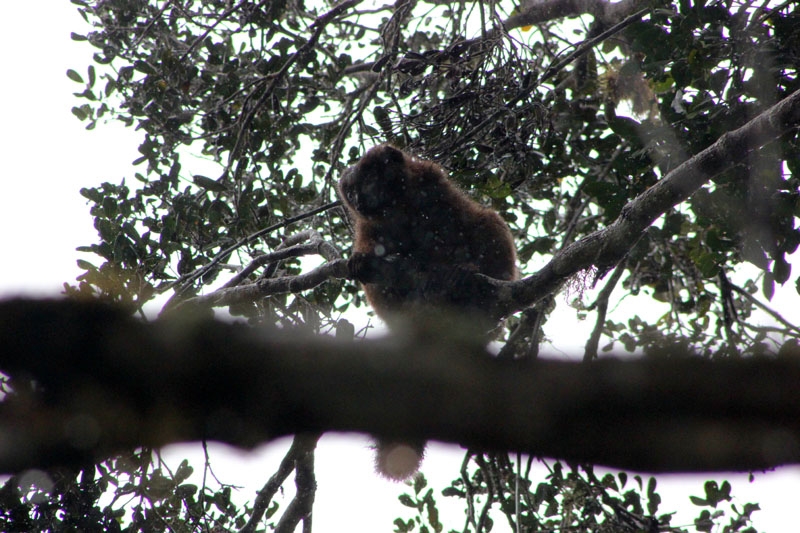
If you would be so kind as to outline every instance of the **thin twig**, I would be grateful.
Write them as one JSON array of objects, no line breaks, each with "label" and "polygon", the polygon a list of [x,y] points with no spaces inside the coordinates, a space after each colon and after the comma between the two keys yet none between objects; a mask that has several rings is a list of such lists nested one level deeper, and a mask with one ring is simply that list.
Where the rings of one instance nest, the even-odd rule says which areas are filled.
[{"label": "thin twig", "polygon": [[[585,41],[563,59],[554,65],[549,66],[541,77],[538,84],[544,83],[564,67],[576,59],[587,53],[591,48],[615,34],[633,23],[638,21],[651,10],[647,8],[636,12],[607,30],[592,38]],[[511,101],[512,105],[528,94],[524,94]],[[524,93],[530,93],[532,89],[527,89]]]},{"label": "thin twig", "polygon": [[323,15],[317,18],[311,26],[315,30],[311,36],[284,64],[273,77],[271,82],[257,101],[248,111],[244,111],[241,119],[239,133],[229,155],[228,162],[222,176],[228,174],[233,162],[238,158],[245,132],[250,125],[257,111],[262,108],[264,104],[274,91],[275,87],[284,77],[290,68],[302,57],[311,51],[316,44],[327,25],[344,11],[358,4],[363,0],[345,0]]},{"label": "thin twig", "polygon": [[474,501],[475,489],[470,480],[468,470],[469,462],[473,452],[469,449],[465,454],[460,471],[465,490],[465,499],[467,503],[467,507],[466,520],[463,532],[465,533],[469,531],[469,526],[471,525],[476,529]]},{"label": "thin twig", "polygon": [[600,292],[593,305],[597,310],[597,316],[595,325],[586,344],[583,362],[589,362],[597,358],[597,351],[600,339],[607,314],[608,305],[610,296],[626,268],[627,262],[622,260],[617,266],[606,284]]},{"label": "thin twig", "polygon": [[314,288],[331,279],[345,279],[350,277],[347,260],[339,259],[324,264],[308,272],[294,276],[285,276],[278,278],[261,279],[257,283],[217,290],[210,294],[189,298],[173,305],[169,310],[173,311],[186,306],[195,305],[211,307],[222,307],[240,303],[251,302],[276,294],[297,293]]},{"label": "thin twig", "polygon": [[528,96],[539,86],[553,76],[566,65],[585,54],[593,47],[633,23],[640,20],[650,9],[644,9],[637,12],[595,37],[585,41],[563,59],[554,65],[548,67],[538,81],[521,90],[502,108],[491,114],[463,136],[459,145],[464,145],[466,141],[472,138],[480,131],[495,121],[498,117],[507,112],[520,101]]},{"label": "thin twig", "polygon": [[153,18],[147,25],[137,39],[130,48],[130,50],[135,50],[138,48],[141,41],[149,32],[152,27],[155,23],[163,14],[166,10],[168,6],[172,3],[172,0],[166,0],[164,4],[157,14]]},{"label": "thin twig", "polygon": [[[241,0],[240,2],[222,13],[215,22],[208,27],[205,32],[194,41],[180,58],[179,63],[182,63],[207,36],[223,21],[235,11],[241,8],[248,0]],[[262,0],[256,8],[261,7],[268,0]]]},{"label": "thin twig", "polygon": [[783,318],[780,314],[757,299],[745,290],[731,283],[731,288],[736,292],[740,294],[772,317],[788,329],[796,333],[800,333],[800,327],[794,325]]},{"label": "thin twig", "polygon": [[251,234],[218,253],[210,262],[191,273],[183,276],[170,284],[162,290],[162,292],[177,285],[182,285],[167,303],[165,308],[169,307],[172,300],[184,293],[188,288],[189,284],[205,274],[219,263],[222,259],[241,247],[252,242],[265,235],[305,219],[310,218],[318,214],[341,205],[341,201],[337,200],[296,216],[285,219],[281,222],[272,225]]},{"label": "thin twig", "polygon": [[[329,243],[323,239],[318,232],[308,229],[291,236],[278,246],[274,252],[258,256],[246,267],[224,285],[223,289],[239,286],[249,275],[262,266],[290,258],[316,254],[320,255],[329,261],[342,258],[340,252]],[[306,240],[310,241],[304,245],[299,244]]]}]

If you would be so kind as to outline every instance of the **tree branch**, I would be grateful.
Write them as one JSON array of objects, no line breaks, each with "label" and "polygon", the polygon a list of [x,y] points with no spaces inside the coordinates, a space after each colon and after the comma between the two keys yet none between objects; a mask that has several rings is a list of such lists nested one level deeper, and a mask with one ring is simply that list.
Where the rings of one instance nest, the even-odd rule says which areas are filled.
[{"label": "tree branch", "polygon": [[647,2],[640,0],[624,0],[612,3],[606,0],[528,0],[521,3],[517,13],[505,20],[503,25],[506,30],[526,26],[530,26],[556,19],[578,16],[584,14],[590,14],[602,22],[608,24],[614,24],[636,11],[647,6]]},{"label": "tree branch", "polygon": [[224,259],[237,249],[279,229],[316,215],[342,204],[337,200],[296,216],[287,218],[281,222],[269,226],[253,233],[221,251],[207,264],[186,275],[182,276],[178,279],[167,285],[163,290],[167,290],[177,286],[176,292],[167,303],[165,307],[169,307],[173,301],[187,290],[193,282],[206,274]]},{"label": "tree branch", "polygon": [[774,319],[786,328],[788,334],[790,332],[800,336],[800,328],[786,320],[782,315],[756,298],[744,289],[736,285],[731,284],[731,289],[745,298],[763,311],[770,315]]},{"label": "tree branch", "polygon": [[597,316],[594,327],[586,344],[583,359],[586,363],[598,358],[597,352],[599,343],[605,324],[610,296],[626,268],[626,262],[620,262],[615,269],[613,274],[599,293],[595,302],[589,307],[597,310]]},{"label": "tree branch", "polygon": [[588,364],[547,361],[500,361],[491,357],[479,343],[471,344],[429,324],[429,331],[401,338],[351,343],[182,316],[145,325],[107,306],[90,302],[13,300],[0,304],[0,366],[14,391],[0,402],[0,471],[9,472],[60,465],[82,465],[133,446],[162,446],[171,442],[213,439],[248,448],[283,435],[333,430],[366,432],[387,438],[436,439],[484,450],[508,450],[643,471],[757,470],[800,461],[800,361],[763,359],[710,361],[693,358],[606,360]]},{"label": "tree branch", "polygon": [[303,531],[311,531],[310,525],[312,517],[313,504],[316,492],[316,479],[314,473],[314,451],[319,435],[306,438],[295,461],[295,476],[296,494],[284,512],[275,528],[276,533],[293,533],[301,519],[305,522]]},{"label": "tree branch", "polygon": [[[325,240],[315,230],[305,230],[289,237],[271,253],[265,254],[255,259],[221,288],[206,295],[189,298],[167,307],[172,312],[187,305],[219,307],[254,301],[272,295],[290,292],[296,293],[313,288],[332,278],[343,278],[348,276],[346,262],[341,260],[341,255],[338,250]],[[286,276],[278,278],[264,277],[252,283],[240,285],[249,275],[262,266],[292,257],[297,257],[316,254],[325,258],[328,262],[307,273],[296,276]],[[301,244],[305,239],[310,242]]]},{"label": "tree branch", "polygon": [[254,533],[267,510],[272,499],[287,478],[297,467],[299,461],[305,456],[312,454],[317,444],[320,435],[296,435],[292,444],[280,464],[278,469],[259,492],[253,505],[253,511],[247,523],[240,529],[240,533]]},{"label": "tree branch", "polygon": [[585,269],[596,266],[603,272],[617,264],[640,237],[643,231],[669,209],[686,200],[710,179],[739,162],[745,160],[751,152],[762,147],[800,124],[800,91],[793,93],[741,127],[725,134],[709,147],[684,162],[653,186],[626,205],[617,220],[608,227],[597,231],[561,250],[537,273],[519,282],[511,282],[487,279],[502,298],[498,305],[503,311],[503,316],[532,304],[556,290],[566,279]]},{"label": "tree branch", "polygon": [[187,306],[196,305],[211,307],[222,307],[245,302],[253,302],[269,296],[288,293],[297,293],[311,289],[333,278],[341,279],[349,277],[347,260],[339,259],[324,264],[308,272],[295,276],[285,276],[277,278],[266,278],[250,284],[233,287],[222,288],[209,294],[187,299],[170,310],[182,309]]}]

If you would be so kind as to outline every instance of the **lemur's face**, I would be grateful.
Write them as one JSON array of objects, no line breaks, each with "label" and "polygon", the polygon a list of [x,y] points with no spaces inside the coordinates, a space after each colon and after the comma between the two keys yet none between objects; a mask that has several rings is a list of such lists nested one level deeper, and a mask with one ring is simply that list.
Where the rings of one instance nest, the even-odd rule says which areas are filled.
[{"label": "lemur's face", "polygon": [[379,217],[388,213],[402,201],[407,184],[405,155],[399,150],[387,145],[380,145],[373,148],[355,165],[345,170],[340,178],[338,187],[341,199],[348,208],[367,218]]}]

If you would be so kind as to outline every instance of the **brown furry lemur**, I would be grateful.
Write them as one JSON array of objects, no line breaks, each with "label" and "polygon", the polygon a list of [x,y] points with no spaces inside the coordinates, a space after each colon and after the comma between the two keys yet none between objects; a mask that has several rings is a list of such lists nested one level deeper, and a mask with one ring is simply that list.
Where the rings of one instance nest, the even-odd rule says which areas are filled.
[{"label": "brown furry lemur", "polygon": [[[384,144],[374,147],[355,165],[344,172],[339,182],[339,194],[355,228],[354,246],[351,267],[356,273],[368,271],[370,262],[384,260],[408,271],[409,276],[393,279],[393,283],[363,283],[367,299],[377,314],[392,328],[411,322],[421,312],[427,321],[438,313],[455,312],[483,327],[488,341],[499,317],[489,315],[491,304],[480,291],[452,290],[442,286],[477,273],[501,280],[517,279],[516,253],[512,235],[507,225],[496,212],[473,201],[453,184],[438,164],[413,157],[390,145]],[[377,439],[376,469],[385,476],[397,480],[407,479],[418,470],[424,451],[424,441],[412,444]]]}]

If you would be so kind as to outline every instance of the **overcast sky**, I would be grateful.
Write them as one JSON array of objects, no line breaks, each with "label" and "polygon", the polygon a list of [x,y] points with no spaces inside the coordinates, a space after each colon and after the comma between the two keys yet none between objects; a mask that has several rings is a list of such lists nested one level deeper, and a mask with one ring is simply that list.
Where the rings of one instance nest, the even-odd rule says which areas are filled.
[{"label": "overcast sky", "polygon": [[[81,103],[71,94],[83,88],[64,75],[69,67],[84,75],[93,51],[88,44],[70,41],[70,32],[86,33],[83,21],[69,1],[43,3],[5,2],[0,47],[4,75],[0,88],[3,106],[3,129],[0,139],[3,163],[0,215],[3,249],[0,271],[0,297],[18,294],[57,295],[64,281],[73,281],[78,272],[76,247],[97,242],[87,204],[78,189],[107,181],[118,182],[134,173],[130,164],[136,157],[141,135],[116,124],[102,125],[90,132],[70,112],[71,107]],[[396,501],[403,487],[377,478],[372,471],[372,453],[365,438],[324,437],[317,455],[319,491],[314,508],[314,525],[317,532],[340,531],[345,525],[350,532],[392,531],[391,521],[397,514],[409,518],[411,514]],[[733,492],[740,506],[749,501],[759,502],[763,510],[754,515],[759,531],[788,531],[796,527],[796,495],[800,486],[800,469],[794,468],[767,475],[758,475],[756,483],[749,484],[745,475],[715,476],[733,481]],[[254,499],[254,492],[274,471],[287,444],[277,443],[246,457],[226,450],[211,457],[218,477],[229,484],[250,485],[241,490],[240,502]],[[675,525],[684,525],[699,512],[688,501],[689,494],[702,496],[702,482],[710,476],[660,476],[658,485],[664,499],[660,512],[683,508]],[[429,452],[423,470],[439,490],[456,474],[463,453],[458,446],[434,446]],[[800,300],[788,283],[776,297],[778,309],[796,321],[800,315]],[[447,528],[463,528],[463,511],[457,506],[444,509],[442,518]],[[196,469],[202,466],[199,455],[192,460]],[[183,448],[173,456],[180,458],[187,449]],[[498,520],[496,531],[507,526]]]}]

